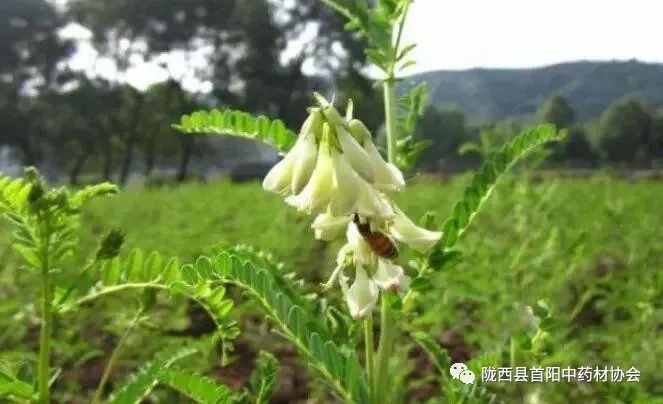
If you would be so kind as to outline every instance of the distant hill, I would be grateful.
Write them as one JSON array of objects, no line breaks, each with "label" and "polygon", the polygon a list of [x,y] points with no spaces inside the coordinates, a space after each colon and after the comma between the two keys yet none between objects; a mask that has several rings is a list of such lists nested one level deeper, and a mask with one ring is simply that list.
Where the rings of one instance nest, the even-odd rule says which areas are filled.
[{"label": "distant hill", "polygon": [[409,77],[405,82],[409,85],[423,81],[427,81],[429,88],[429,102],[436,105],[459,107],[471,122],[480,122],[511,117],[530,117],[535,114],[542,103],[552,95],[559,94],[567,98],[575,110],[578,121],[590,120],[599,117],[603,110],[616,99],[626,95],[635,95],[653,106],[663,106],[663,64],[649,64],[636,61],[616,62],[593,62],[581,61],[528,69],[484,69],[480,68],[461,71],[441,71],[429,72]]}]

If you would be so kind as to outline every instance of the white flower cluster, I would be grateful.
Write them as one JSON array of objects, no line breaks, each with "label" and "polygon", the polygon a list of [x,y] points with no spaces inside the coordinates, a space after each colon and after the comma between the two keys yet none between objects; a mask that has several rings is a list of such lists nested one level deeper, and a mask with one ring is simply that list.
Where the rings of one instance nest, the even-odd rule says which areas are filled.
[{"label": "white flower cluster", "polygon": [[[329,241],[346,232],[347,242],[338,253],[337,265],[325,287],[331,287],[338,279],[353,318],[362,318],[371,313],[377,303],[380,289],[387,292],[403,292],[407,287],[408,281],[403,268],[393,263],[397,249],[395,241],[406,244],[418,251],[425,252],[438,242],[442,234],[417,227],[394,203],[390,196],[404,188],[405,182],[401,171],[394,165],[384,160],[373,143],[371,134],[362,122],[349,116],[343,118],[334,107],[323,100],[320,108],[311,108],[309,116],[303,125],[296,143],[284,158],[270,170],[263,182],[264,189],[284,196],[286,203],[308,214],[317,215],[312,225],[317,239]],[[346,270],[355,268],[352,285]]]}]

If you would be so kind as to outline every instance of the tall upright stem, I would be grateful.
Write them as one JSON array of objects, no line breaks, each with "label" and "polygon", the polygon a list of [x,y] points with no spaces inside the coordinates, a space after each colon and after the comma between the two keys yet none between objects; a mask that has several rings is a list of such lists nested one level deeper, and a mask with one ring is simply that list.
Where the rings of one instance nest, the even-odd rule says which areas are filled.
[{"label": "tall upright stem", "polygon": [[40,341],[39,361],[38,366],[38,381],[39,403],[50,403],[50,360],[51,342],[53,323],[53,318],[52,301],[53,297],[49,265],[50,231],[46,222],[42,237],[41,260],[42,292]]},{"label": "tall upright stem", "polygon": [[383,83],[383,92],[385,112],[385,122],[388,157],[389,162],[394,163],[396,159],[396,146],[397,136],[396,131],[395,102],[395,90],[393,72],[385,79]]},{"label": "tall upright stem", "polygon": [[370,403],[376,403],[376,397],[375,393],[376,389],[374,349],[373,338],[373,325],[372,314],[371,314],[364,320],[365,353],[365,365],[367,370],[369,387]]},{"label": "tall upright stem", "polygon": [[[389,402],[388,397],[389,384],[388,377],[389,360],[392,354],[395,333],[393,315],[388,299],[383,295],[381,299],[381,326],[379,344],[376,362],[376,378],[375,387],[377,402],[382,403]],[[395,80],[393,69],[388,72],[388,76],[383,83],[384,102],[385,108],[386,135],[388,150],[388,159],[390,163],[395,163],[396,157],[396,144],[397,138],[395,108],[395,92],[394,88]]]}]

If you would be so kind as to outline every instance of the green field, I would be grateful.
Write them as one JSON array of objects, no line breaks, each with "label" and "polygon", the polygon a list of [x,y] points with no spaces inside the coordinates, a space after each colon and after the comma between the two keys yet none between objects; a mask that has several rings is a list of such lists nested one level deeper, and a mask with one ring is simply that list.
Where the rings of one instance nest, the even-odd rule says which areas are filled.
[{"label": "green field", "polygon": [[[536,179],[516,174],[502,180],[459,244],[463,259],[434,276],[434,289],[418,299],[408,322],[437,336],[453,360],[463,361],[483,356],[501,366],[619,366],[624,369],[634,366],[641,372],[640,383],[496,384],[489,387],[502,401],[515,402],[652,402],[663,397],[663,377],[658,373],[663,355],[663,208],[663,182],[627,182],[599,174],[587,179]],[[157,189],[127,189],[116,197],[95,201],[84,211],[81,243],[88,252],[95,247],[99,234],[111,227],[120,227],[128,233],[123,255],[136,246],[189,262],[219,244],[247,244],[271,253],[289,269],[297,272],[313,286],[328,277],[338,246],[314,241],[309,227],[311,218],[296,213],[275,196],[263,192],[258,183],[236,184],[225,181]],[[90,393],[98,370],[108,350],[121,332],[135,305],[130,293],[110,299],[62,321],[55,350],[58,361],[65,364],[56,386],[58,399],[81,403],[72,397]],[[9,347],[15,357],[30,359],[36,349],[35,308],[28,303],[34,296],[33,277],[16,267],[17,257],[3,241],[3,267],[0,276],[0,346]],[[150,326],[139,330],[131,340],[114,377],[122,379],[161,346],[185,338],[163,329],[194,330],[197,322],[184,301],[162,301]],[[251,365],[246,363],[260,347],[273,347],[275,337],[259,318],[252,304],[240,304],[235,311],[243,313],[242,334],[225,369],[211,358],[198,364],[235,386],[245,383]],[[433,210],[439,227],[470,178],[463,175],[447,181],[435,178],[414,178],[399,200],[400,207],[414,219]],[[526,355],[511,347],[528,326],[527,307],[541,300],[547,301],[555,322],[538,356]],[[408,338],[399,348],[412,359],[402,366],[402,378],[411,372],[431,382],[410,386],[409,400],[422,400],[434,393],[434,367]],[[277,351],[283,367],[278,398],[292,402],[307,396],[292,384],[310,384],[315,392],[317,383],[308,379],[287,346],[279,343]],[[1,240],[9,238],[3,222]],[[334,290],[329,293],[335,300],[341,294]]]}]

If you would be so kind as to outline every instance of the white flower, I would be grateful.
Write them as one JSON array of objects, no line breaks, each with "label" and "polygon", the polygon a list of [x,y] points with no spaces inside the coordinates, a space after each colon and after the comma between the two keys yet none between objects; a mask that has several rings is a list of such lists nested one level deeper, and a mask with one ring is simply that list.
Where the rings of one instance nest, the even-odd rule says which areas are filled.
[{"label": "white flower", "polygon": [[404,292],[407,288],[409,281],[402,267],[394,264],[391,261],[380,258],[378,260],[378,268],[373,278],[378,286],[385,291],[396,292]]},{"label": "white flower", "polygon": [[375,172],[371,161],[367,153],[356,140],[344,127],[339,125],[334,128],[337,135],[337,138],[343,150],[344,155],[350,163],[353,169],[364,179],[369,182],[373,182],[375,176]]},{"label": "white flower", "polygon": [[374,186],[384,191],[393,192],[399,191],[403,189],[405,185],[405,181],[402,173],[394,164],[386,162],[382,157],[372,141],[372,136],[370,132],[360,120],[354,119],[349,122],[349,128],[352,133],[362,144],[369,158],[375,174],[373,182]]},{"label": "white flower", "polygon": [[332,197],[334,185],[334,170],[331,153],[336,151],[331,149],[328,140],[323,138],[317,158],[316,164],[310,179],[302,191],[296,195],[287,197],[284,201],[299,210],[311,214],[317,214],[325,211]]},{"label": "white flower", "polygon": [[359,197],[360,185],[360,179],[350,165],[346,159],[346,154],[341,154],[333,148],[332,153],[332,163],[334,176],[333,195],[329,207],[330,213],[334,216],[346,216],[352,214],[356,209]]},{"label": "white flower", "polygon": [[303,141],[295,161],[293,169],[290,192],[295,195],[302,190],[309,180],[316,164],[317,158],[317,152],[316,136],[321,133],[322,123],[322,114],[318,111],[314,111],[309,116],[303,126],[302,131]]},{"label": "white flower", "polygon": [[321,240],[330,241],[337,237],[347,226],[350,220],[350,216],[336,217],[327,212],[318,215],[313,222],[311,226],[314,230],[315,238]]},{"label": "white flower", "polygon": [[416,226],[401,210],[396,207],[396,214],[394,217],[393,222],[389,228],[389,232],[392,237],[398,241],[408,244],[409,246],[418,251],[424,253],[431,249],[439,240],[442,236],[442,232],[436,231],[432,231]]},{"label": "white flower", "polygon": [[377,256],[368,243],[363,238],[354,222],[349,222],[346,233],[348,247],[354,254],[355,260],[360,264],[369,268],[374,268],[377,264]]},{"label": "white flower", "polygon": [[341,272],[340,275],[340,284],[350,311],[352,318],[363,318],[371,314],[377,302],[379,295],[379,289],[373,280],[369,278],[363,266],[357,263],[356,268],[356,275],[353,283],[348,289],[348,277]]},{"label": "white flower", "polygon": [[369,218],[373,221],[377,222],[391,219],[394,215],[394,211],[388,199],[381,193],[365,181],[359,178],[360,185],[359,198],[357,206],[357,213],[363,217]]},{"label": "white flower", "polygon": [[319,112],[313,112],[304,124],[301,132],[295,144],[285,157],[270,170],[263,181],[263,188],[268,191],[283,195],[299,193],[309,179],[315,166],[317,156],[316,133],[314,132],[321,122],[322,118]]}]

